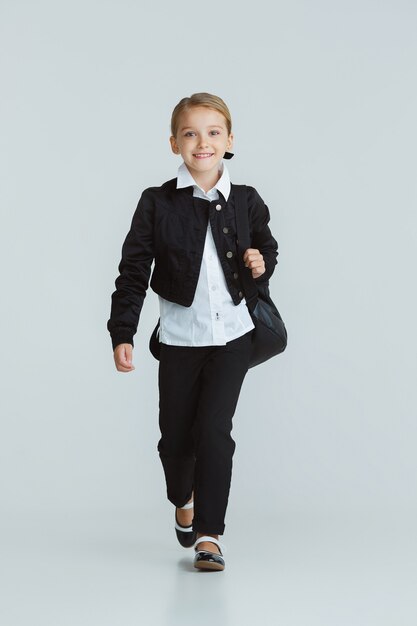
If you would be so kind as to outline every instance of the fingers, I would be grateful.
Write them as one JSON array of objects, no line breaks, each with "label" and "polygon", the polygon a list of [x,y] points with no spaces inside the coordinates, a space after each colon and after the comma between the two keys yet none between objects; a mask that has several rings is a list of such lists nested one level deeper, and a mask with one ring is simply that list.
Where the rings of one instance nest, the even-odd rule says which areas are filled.
[{"label": "fingers", "polygon": [[243,258],[246,267],[250,268],[252,272],[252,276],[255,278],[261,276],[265,271],[265,264],[263,259],[263,255],[256,249],[250,249],[250,248],[245,251]]},{"label": "fingers", "polygon": [[132,355],[133,349],[131,344],[126,343],[124,344],[119,344],[114,350],[114,358],[117,371],[126,372],[131,371],[135,369],[132,362]]}]

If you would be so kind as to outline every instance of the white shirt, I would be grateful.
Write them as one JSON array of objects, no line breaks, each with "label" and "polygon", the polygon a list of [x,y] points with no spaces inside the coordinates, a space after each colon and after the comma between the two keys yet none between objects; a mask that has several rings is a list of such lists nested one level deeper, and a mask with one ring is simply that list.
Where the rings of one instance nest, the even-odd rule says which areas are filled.
[{"label": "white shirt", "polygon": [[[210,223],[208,223],[200,273],[193,302],[189,308],[166,300],[159,296],[160,312],[160,329],[159,338],[162,343],[181,346],[197,346],[224,345],[229,341],[237,338],[250,331],[254,326],[244,298],[238,305],[234,304],[228,289],[223,270],[220,263],[211,230]],[[198,186],[184,162],[178,167],[177,182],[177,189],[193,185],[193,195],[210,201],[217,200],[219,196],[217,189],[221,191],[227,202],[231,189],[229,173],[223,160],[218,171],[222,174],[214,187],[206,192]]]}]

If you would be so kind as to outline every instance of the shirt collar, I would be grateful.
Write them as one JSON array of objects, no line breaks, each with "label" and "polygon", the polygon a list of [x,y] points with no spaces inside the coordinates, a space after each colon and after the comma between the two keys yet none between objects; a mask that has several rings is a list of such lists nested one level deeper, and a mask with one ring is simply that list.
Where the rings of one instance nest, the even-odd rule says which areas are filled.
[{"label": "shirt collar", "polygon": [[[231,187],[229,171],[223,160],[218,168],[222,175],[213,188],[216,188],[224,197],[227,202]],[[184,161],[178,168],[177,179],[177,189],[190,186],[191,185],[200,189],[190,172]]]}]

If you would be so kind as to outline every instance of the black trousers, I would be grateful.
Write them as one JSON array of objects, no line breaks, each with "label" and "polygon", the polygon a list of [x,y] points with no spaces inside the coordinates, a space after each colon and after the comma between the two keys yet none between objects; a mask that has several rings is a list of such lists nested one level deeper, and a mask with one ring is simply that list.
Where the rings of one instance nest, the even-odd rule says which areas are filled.
[{"label": "black trousers", "polygon": [[185,347],[162,344],[159,365],[159,424],[161,435],[157,447],[164,471],[168,498],[175,506],[181,507],[189,500],[194,490],[194,510],[193,529],[201,533],[224,534],[225,517],[231,483],[232,459],[236,445],[231,435],[233,418],[244,378],[248,370],[252,332],[251,331],[223,346]]}]

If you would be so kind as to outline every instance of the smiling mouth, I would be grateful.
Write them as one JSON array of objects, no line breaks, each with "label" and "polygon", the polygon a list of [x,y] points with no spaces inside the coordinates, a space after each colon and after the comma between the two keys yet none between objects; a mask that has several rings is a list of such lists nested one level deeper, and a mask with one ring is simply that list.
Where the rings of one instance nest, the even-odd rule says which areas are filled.
[{"label": "smiling mouth", "polygon": [[194,154],[193,156],[198,159],[208,158],[214,155],[214,153],[196,153],[198,154]]}]

